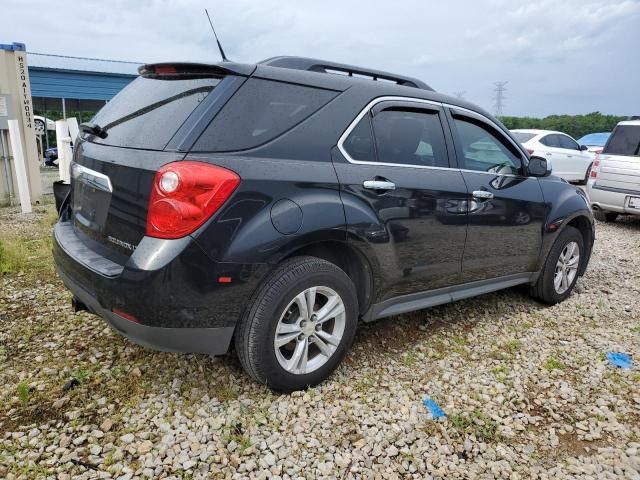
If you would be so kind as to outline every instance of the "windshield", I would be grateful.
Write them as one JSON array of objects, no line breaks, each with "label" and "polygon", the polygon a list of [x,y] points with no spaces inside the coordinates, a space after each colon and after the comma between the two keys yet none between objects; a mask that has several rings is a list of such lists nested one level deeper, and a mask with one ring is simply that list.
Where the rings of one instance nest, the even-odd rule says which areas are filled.
[{"label": "windshield", "polygon": [[522,144],[530,140],[537,135],[533,133],[519,132],[514,132],[512,131],[511,133],[516,140]]},{"label": "windshield", "polygon": [[108,131],[105,138],[91,137],[91,141],[108,145],[155,150],[162,150],[185,120],[213,89],[220,82],[218,78],[163,79],[154,78],[138,77],[103,107],[96,115],[92,121]]},{"label": "windshield", "polygon": [[592,146],[603,147],[608,139],[611,133],[591,133],[593,134],[587,134],[576,141],[581,145]]}]

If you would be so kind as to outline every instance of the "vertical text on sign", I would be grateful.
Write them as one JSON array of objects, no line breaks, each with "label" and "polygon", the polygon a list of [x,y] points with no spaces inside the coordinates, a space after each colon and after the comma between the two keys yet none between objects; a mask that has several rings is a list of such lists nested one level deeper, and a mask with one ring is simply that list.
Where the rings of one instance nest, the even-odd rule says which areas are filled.
[{"label": "vertical text on sign", "polygon": [[21,98],[21,104],[24,112],[24,116],[26,127],[32,129],[33,119],[30,88],[28,81],[28,72],[24,54],[17,54],[16,59],[19,87]]}]

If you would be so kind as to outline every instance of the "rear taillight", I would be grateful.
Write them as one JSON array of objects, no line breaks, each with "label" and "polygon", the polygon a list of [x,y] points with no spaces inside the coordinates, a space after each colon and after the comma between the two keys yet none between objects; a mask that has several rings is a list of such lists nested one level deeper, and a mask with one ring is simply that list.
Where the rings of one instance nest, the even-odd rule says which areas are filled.
[{"label": "rear taillight", "polygon": [[597,178],[597,174],[599,166],[600,160],[599,162],[598,154],[596,154],[596,157],[592,165],[590,173],[590,178]]},{"label": "rear taillight", "polygon": [[156,173],[151,193],[147,218],[146,232],[148,236],[171,239],[183,237],[193,232],[217,211],[231,195],[240,183],[240,177],[234,172],[221,167],[205,163],[189,161],[180,161],[165,165]]}]

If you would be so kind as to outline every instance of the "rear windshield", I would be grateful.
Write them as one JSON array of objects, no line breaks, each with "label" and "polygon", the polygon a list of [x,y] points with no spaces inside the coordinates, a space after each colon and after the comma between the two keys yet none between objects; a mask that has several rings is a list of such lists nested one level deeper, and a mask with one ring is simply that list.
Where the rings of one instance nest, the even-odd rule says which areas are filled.
[{"label": "rear windshield", "polygon": [[640,125],[618,125],[614,130],[605,147],[603,153],[608,154],[632,156],[636,156],[640,155]]},{"label": "rear windshield", "polygon": [[531,133],[519,132],[511,132],[512,136],[520,143],[524,143],[532,139],[536,134]]},{"label": "rear windshield", "polygon": [[229,101],[204,132],[193,147],[192,151],[226,151],[243,150],[255,147],[272,140],[295,126],[310,116],[337,95],[335,91],[255,78],[250,78]]},{"label": "rear windshield", "polygon": [[165,79],[138,77],[120,92],[99,111],[92,121],[108,131],[106,138],[92,137],[91,141],[108,145],[155,150],[162,150],[182,124],[204,98],[210,93],[221,79],[214,78]]}]

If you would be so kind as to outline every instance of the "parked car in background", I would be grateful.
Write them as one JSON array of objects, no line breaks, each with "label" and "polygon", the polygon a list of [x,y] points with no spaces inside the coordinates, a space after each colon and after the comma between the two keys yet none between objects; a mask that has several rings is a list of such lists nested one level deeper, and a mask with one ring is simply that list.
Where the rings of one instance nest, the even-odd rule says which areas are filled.
[{"label": "parked car in background", "polygon": [[615,221],[619,214],[627,214],[640,215],[640,120],[620,121],[615,128],[603,149],[602,153],[598,154],[594,163],[587,186],[587,191],[594,214],[597,219],[604,221]]},{"label": "parked car in background", "polygon": [[532,297],[551,305],[565,300],[587,267],[594,239],[594,222],[585,192],[551,175],[546,158],[530,156],[501,123],[475,105],[437,93],[420,80],[352,66],[298,57],[277,57],[252,65],[224,62],[216,64],[159,64],[142,66],[139,75],[87,123],[82,124],[71,167],[70,194],[63,203],[54,230],[54,255],[57,272],[73,294],[75,308],[92,311],[133,341],[162,350],[223,354],[233,345],[247,374],[279,391],[291,391],[320,383],[337,367],[351,346],[359,319],[366,322],[518,285],[528,285]]},{"label": "parked car in background", "polygon": [[515,138],[526,148],[530,155],[542,156],[550,161],[553,175],[561,177],[568,181],[585,184],[588,179],[588,172],[594,160],[594,154],[588,151],[587,145],[581,145],[568,135],[561,132],[545,130],[529,129],[517,129],[511,131]]},{"label": "parked car in background", "polygon": [[57,147],[53,147],[46,149],[44,153],[44,165],[47,166],[52,167],[56,167],[58,164],[58,151]]},{"label": "parked car in background", "polygon": [[34,115],[34,128],[36,135],[44,135],[45,129],[49,131],[55,131],[55,123],[53,120],[46,118],[42,116]]},{"label": "parked car in background", "polygon": [[593,133],[585,135],[577,140],[578,144],[587,146],[587,151],[595,153],[600,153],[607,141],[611,133],[609,132],[601,132],[597,133]]}]

